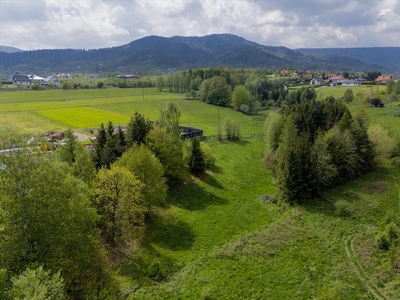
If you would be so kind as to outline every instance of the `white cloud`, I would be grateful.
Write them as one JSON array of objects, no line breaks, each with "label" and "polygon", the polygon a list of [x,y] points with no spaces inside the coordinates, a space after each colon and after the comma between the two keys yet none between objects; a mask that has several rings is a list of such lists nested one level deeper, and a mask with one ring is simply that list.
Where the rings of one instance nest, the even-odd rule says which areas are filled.
[{"label": "white cloud", "polygon": [[400,46],[400,0],[383,0],[377,6],[375,0],[339,0],[335,1],[325,0],[284,1],[268,0],[107,0],[0,0],[0,44],[27,49],[54,48],[95,48],[122,45],[148,35],[171,36],[175,35],[188,36],[198,36],[215,33],[231,33],[262,44],[287,46],[291,48],[302,47],[345,47],[368,46]]}]

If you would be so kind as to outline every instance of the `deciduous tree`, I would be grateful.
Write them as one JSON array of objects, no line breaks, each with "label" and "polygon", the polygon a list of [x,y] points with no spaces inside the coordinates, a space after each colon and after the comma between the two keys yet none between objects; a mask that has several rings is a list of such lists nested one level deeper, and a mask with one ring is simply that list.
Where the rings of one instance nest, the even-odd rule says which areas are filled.
[{"label": "deciduous tree", "polygon": [[245,86],[241,85],[239,85],[235,87],[235,88],[232,95],[232,105],[234,109],[239,110],[241,110],[240,109],[242,105],[247,105],[249,108],[250,102],[250,98],[251,94],[250,93]]},{"label": "deciduous tree", "polygon": [[145,144],[138,145],[135,143],[128,149],[116,163],[116,165],[124,167],[135,175],[144,185],[142,191],[143,197],[146,204],[149,209],[153,206],[163,205],[165,203],[167,188],[164,176],[164,171],[163,166],[160,161],[150,149]]},{"label": "deciduous tree", "polygon": [[129,252],[136,239],[140,238],[145,225],[144,219],[147,210],[142,196],[143,183],[132,173],[123,167],[112,165],[110,169],[101,168],[98,173],[95,179],[92,202],[100,217],[98,224],[101,234],[102,239],[112,248]]}]

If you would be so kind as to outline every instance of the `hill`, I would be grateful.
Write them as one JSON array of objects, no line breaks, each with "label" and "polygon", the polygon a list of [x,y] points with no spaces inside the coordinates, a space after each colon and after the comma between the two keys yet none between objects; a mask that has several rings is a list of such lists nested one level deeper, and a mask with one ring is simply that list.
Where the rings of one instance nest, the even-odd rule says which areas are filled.
[{"label": "hill", "polygon": [[400,47],[370,47],[368,48],[322,48],[318,49],[314,48],[307,48],[295,49],[298,51],[305,54],[322,55],[333,55],[360,60],[369,64],[374,64],[378,68],[394,68],[400,71]]},{"label": "hill", "polygon": [[13,47],[7,46],[1,46],[0,44],[0,52],[11,53],[18,52],[22,52],[23,50]]},{"label": "hill", "polygon": [[297,69],[331,70],[340,71],[367,71],[377,69],[385,72],[394,70],[389,61],[384,64],[378,64],[372,61],[368,62],[352,57],[340,56],[336,54],[316,53],[304,53],[284,47],[268,46],[258,44],[247,40],[241,37],[229,34],[214,34],[201,37],[188,37],[176,36],[169,38],[154,36],[145,37],[122,46],[92,50],[70,49],[40,50],[0,54],[0,71],[8,70],[37,72],[45,69],[49,72],[96,72],[101,71],[106,72],[119,70],[129,72],[140,70],[150,70],[185,69],[203,67],[211,67],[226,66],[242,68],[283,68],[291,66]]}]

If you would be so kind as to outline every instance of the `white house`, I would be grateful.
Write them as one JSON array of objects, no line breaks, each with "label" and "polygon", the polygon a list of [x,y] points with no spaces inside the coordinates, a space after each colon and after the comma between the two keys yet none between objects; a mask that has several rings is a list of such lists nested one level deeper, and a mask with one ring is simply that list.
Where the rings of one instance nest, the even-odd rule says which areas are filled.
[{"label": "white house", "polygon": [[34,83],[38,83],[41,84],[45,83],[45,78],[35,75],[32,75],[30,76]]},{"label": "white house", "polygon": [[321,85],[325,82],[324,81],[323,79],[318,77],[315,77],[311,79],[310,82],[311,85]]},{"label": "white house", "polygon": [[346,80],[342,82],[342,86],[361,86],[361,81],[357,80]]}]

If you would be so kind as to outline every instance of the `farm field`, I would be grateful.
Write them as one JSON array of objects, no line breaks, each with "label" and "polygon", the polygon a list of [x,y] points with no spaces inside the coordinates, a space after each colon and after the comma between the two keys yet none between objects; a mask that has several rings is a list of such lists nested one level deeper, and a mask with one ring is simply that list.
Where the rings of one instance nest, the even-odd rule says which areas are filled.
[{"label": "farm field", "polygon": [[[57,129],[95,127],[110,120],[116,125],[126,123],[136,111],[151,119],[157,118],[160,109],[169,100],[175,101],[181,111],[181,124],[204,129],[206,137],[203,141],[209,144],[216,156],[216,165],[200,178],[190,177],[180,186],[169,190],[166,207],[157,209],[148,227],[146,237],[140,250],[122,264],[113,266],[123,299],[400,299],[400,272],[390,267],[400,255],[399,249],[385,252],[375,247],[375,238],[385,220],[396,220],[400,213],[400,169],[395,169],[385,160],[379,160],[373,171],[356,180],[326,192],[325,199],[312,199],[305,204],[293,207],[275,204],[267,200],[275,191],[274,178],[264,167],[265,146],[263,136],[264,115],[247,116],[227,108],[220,108],[221,122],[228,118],[241,123],[243,138],[237,142],[219,142],[214,137],[218,120],[218,107],[193,100],[183,100],[181,95],[159,92],[155,89],[144,89],[144,101],[141,89],[111,89],[4,92],[0,92],[0,125],[9,124],[16,126],[23,132],[33,132]],[[388,130],[391,136],[400,139],[400,117],[394,117],[400,109],[395,101],[383,108],[372,108],[360,97],[366,90],[354,88],[355,99],[349,106],[352,114],[363,108],[369,116],[369,124],[379,123]],[[341,97],[346,88],[323,88],[318,93],[318,98],[329,96]],[[351,215],[346,217],[338,214],[335,205],[339,200],[346,203]]]},{"label": "farm field", "polygon": [[[23,131],[33,132],[51,130],[57,130],[70,128],[80,130],[99,127],[100,123],[111,121],[116,125],[123,125],[129,122],[130,118],[135,112],[139,112],[151,120],[155,120],[158,116],[159,110],[169,101],[175,101],[181,111],[181,126],[191,126],[203,129],[205,135],[216,135],[218,120],[218,107],[211,105],[207,105],[197,100],[183,100],[183,95],[160,92],[155,88],[139,89],[131,89],[108,88],[108,89],[28,91],[9,91],[0,93],[0,125],[11,124]],[[220,114],[221,125],[228,118],[241,124],[243,135],[253,134],[257,132],[252,124],[252,120],[231,109],[220,107]]]}]

